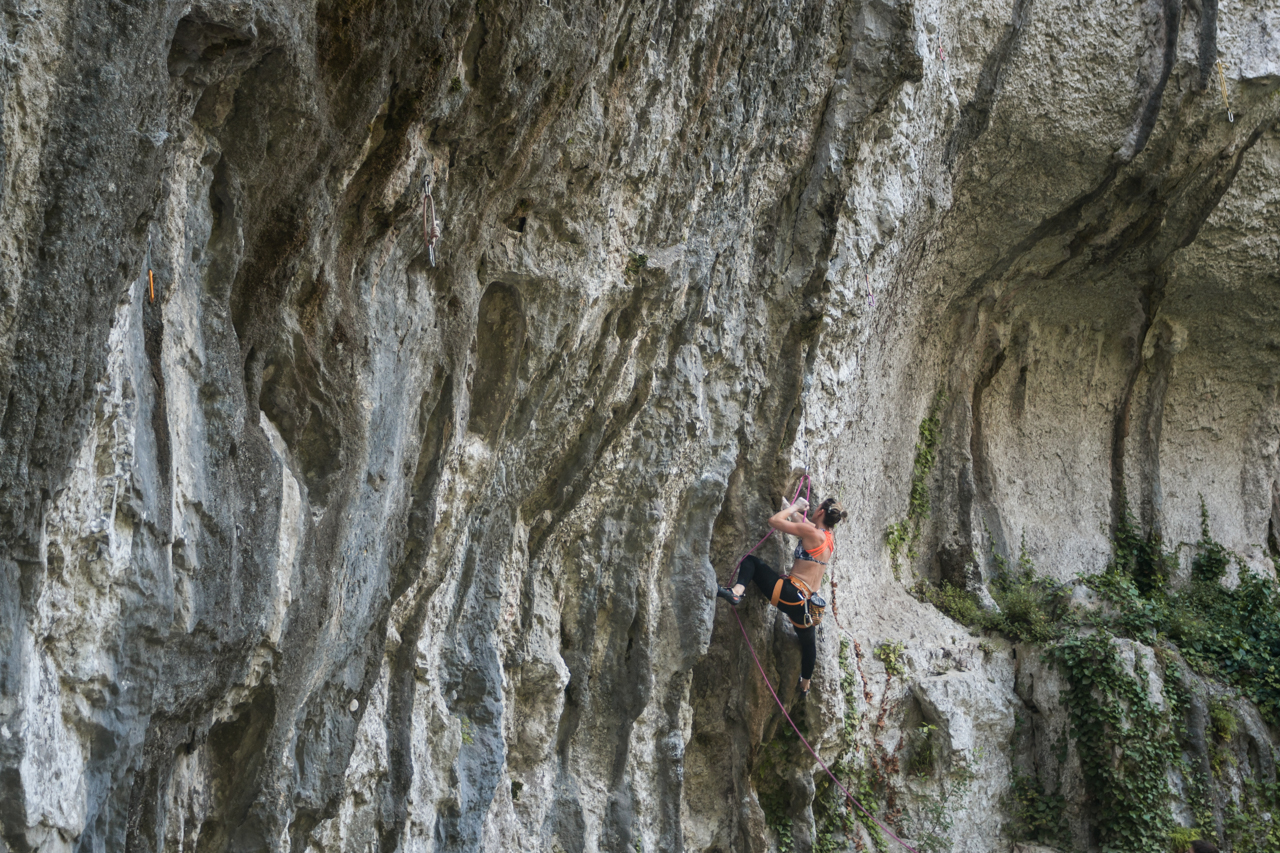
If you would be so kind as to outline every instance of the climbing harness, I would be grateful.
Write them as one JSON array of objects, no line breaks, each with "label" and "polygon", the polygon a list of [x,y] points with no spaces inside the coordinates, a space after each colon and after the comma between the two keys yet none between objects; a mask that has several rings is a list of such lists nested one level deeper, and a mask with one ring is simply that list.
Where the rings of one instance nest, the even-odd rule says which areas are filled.
[{"label": "climbing harness", "polygon": [[781,601],[784,605],[801,605],[803,609],[803,616],[801,622],[791,618],[792,625],[798,628],[814,627],[820,624],[825,613],[826,603],[824,599],[817,595],[799,578],[793,576],[789,578],[779,578],[776,582],[771,597],[771,604],[776,608],[780,602],[784,582],[789,579],[792,583],[800,597],[800,601],[796,602]]},{"label": "climbing harness", "polygon": [[439,239],[441,230],[440,223],[437,219],[430,178],[424,178],[422,204],[424,242],[428,250],[429,260],[432,267],[436,267],[435,246]]},{"label": "climbing harness", "polygon": [[1221,93],[1227,113],[1230,122],[1234,123],[1234,116],[1229,101],[1226,81],[1222,61],[1218,59],[1217,64],[1217,68],[1220,84]]},{"label": "climbing harness", "polygon": [[[765,683],[779,708],[797,736],[806,749],[850,802],[895,841],[911,853],[918,853],[861,804],[859,800],[843,785],[830,768],[820,757],[805,737],[787,710],[768,677],[750,639],[741,616],[736,608],[730,608],[737,620],[748,649]],[[730,588],[736,580],[742,562],[772,536],[773,529],[742,556],[735,567],[730,583]],[[808,474],[803,474],[797,486],[792,503],[799,497],[801,486],[805,488],[806,503],[808,501],[810,484]],[[774,598],[778,596],[778,590],[775,586]],[[807,519],[807,508],[804,515]]]}]

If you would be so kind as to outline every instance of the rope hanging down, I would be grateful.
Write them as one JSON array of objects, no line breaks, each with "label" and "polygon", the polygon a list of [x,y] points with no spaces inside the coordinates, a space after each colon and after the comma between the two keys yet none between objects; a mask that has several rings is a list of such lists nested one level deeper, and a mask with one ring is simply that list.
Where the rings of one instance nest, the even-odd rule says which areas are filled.
[{"label": "rope hanging down", "polygon": [[[851,803],[901,846],[912,853],[919,853],[899,837],[860,803],[847,788],[843,785],[806,739],[788,712],[769,679],[751,642],[743,622],[736,608],[730,608],[734,614],[751,655],[761,675],[776,703],[797,736],[808,751]],[[742,556],[735,567],[730,583],[731,588],[736,580],[742,562],[774,534],[772,529]],[[809,488],[810,484],[808,475],[804,474],[798,484],[792,502],[799,497],[802,484],[805,490],[806,502],[810,496]],[[807,508],[804,514],[807,520]]]},{"label": "rope hanging down", "polygon": [[440,236],[440,223],[436,217],[436,212],[431,187],[431,179],[427,177],[424,181],[423,190],[423,230],[424,242],[428,250],[430,264],[434,269],[436,265],[435,248]]}]

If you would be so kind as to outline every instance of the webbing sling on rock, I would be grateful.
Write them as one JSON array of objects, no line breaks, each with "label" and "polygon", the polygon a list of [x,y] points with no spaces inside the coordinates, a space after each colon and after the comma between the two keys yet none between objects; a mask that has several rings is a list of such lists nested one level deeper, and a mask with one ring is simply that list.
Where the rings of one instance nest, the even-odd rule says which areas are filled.
[{"label": "webbing sling on rock", "polygon": [[[755,650],[736,607],[731,607],[752,657],[761,675],[777,705],[803,745],[842,792],[847,799],[891,838],[911,853],[919,853],[899,837],[860,803],[840,781],[805,738],[788,712],[769,679]],[[742,562],[772,536],[772,530],[744,554],[735,567],[729,586],[733,586]],[[801,486],[805,488],[806,502],[809,497],[809,477],[805,473],[797,485],[796,493],[791,502],[799,497]],[[779,589],[775,589],[775,605]],[[807,509],[805,515],[807,520]]]}]

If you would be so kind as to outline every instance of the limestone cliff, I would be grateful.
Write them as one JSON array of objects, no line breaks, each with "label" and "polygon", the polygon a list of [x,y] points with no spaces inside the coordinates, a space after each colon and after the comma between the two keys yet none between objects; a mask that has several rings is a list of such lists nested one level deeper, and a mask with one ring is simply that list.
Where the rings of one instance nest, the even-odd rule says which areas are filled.
[{"label": "limestone cliff", "polygon": [[[871,0],[515,2],[0,0],[0,851],[757,851],[893,844],[832,814],[826,776],[794,742],[716,588],[803,471],[847,506],[813,693],[794,697],[799,655],[788,623],[754,596],[741,610],[750,639],[813,743],[886,823],[926,850],[1010,850],[1018,780],[1037,777],[1069,820],[1055,844],[1099,850],[1098,801],[1069,737],[1065,677],[1035,647],[972,631],[939,612],[922,589],[959,589],[995,612],[990,586],[1020,554],[1059,582],[1104,570],[1130,520],[1190,573],[1206,505],[1215,541],[1239,555],[1227,585],[1249,569],[1269,579],[1280,542],[1280,100],[1280,3]],[[1190,752],[1213,775],[1213,809],[1194,813],[1189,774],[1170,776],[1169,819],[1225,832],[1246,784],[1274,783],[1275,732],[1248,699],[1231,695],[1230,768],[1211,767],[1205,716],[1224,687],[1184,669]],[[1169,669],[1141,637],[1116,640],[1117,659],[1165,711]],[[443,228],[432,265],[422,229],[426,185]]]}]

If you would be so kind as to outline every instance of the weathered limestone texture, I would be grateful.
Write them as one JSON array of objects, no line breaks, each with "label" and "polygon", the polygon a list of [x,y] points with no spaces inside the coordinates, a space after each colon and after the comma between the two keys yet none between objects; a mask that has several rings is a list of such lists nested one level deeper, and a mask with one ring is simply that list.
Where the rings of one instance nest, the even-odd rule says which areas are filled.
[{"label": "weathered limestone texture", "polygon": [[[950,580],[976,593],[1023,541],[1041,571],[1062,580],[1103,569],[1126,501],[1142,526],[1176,545],[1198,539],[1202,495],[1219,539],[1268,576],[1280,539],[1280,1],[750,0],[388,2],[0,0],[0,851],[757,851],[874,844],[866,827],[832,841],[815,810],[829,783],[783,721],[727,608],[712,595],[804,469],[852,515],[837,531],[836,606],[821,628],[814,692],[796,699],[799,652],[789,624],[753,594],[738,611],[770,677],[824,759],[883,793],[902,833],[934,850],[1020,850],[1006,832],[1012,769],[1066,726],[1051,670],[1003,640],[983,641],[907,592],[916,579]],[[926,515],[912,553],[891,557],[884,530],[907,515],[919,424],[934,406],[941,426]],[[1250,729],[1239,736],[1274,778],[1275,733],[1240,699]],[[423,238],[422,192],[429,183],[443,229],[432,267]],[[1092,850],[1085,795],[1068,775],[1072,838]],[[1034,745],[1018,759],[1018,718],[1034,703]],[[785,544],[772,540],[758,553],[782,565]]]}]

